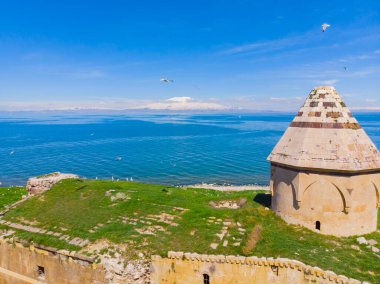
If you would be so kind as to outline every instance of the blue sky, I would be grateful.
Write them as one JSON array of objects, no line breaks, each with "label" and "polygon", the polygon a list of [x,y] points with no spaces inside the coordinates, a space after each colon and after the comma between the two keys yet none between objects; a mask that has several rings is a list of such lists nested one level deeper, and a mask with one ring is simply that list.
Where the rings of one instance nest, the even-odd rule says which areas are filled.
[{"label": "blue sky", "polygon": [[[334,85],[353,109],[380,109],[380,0],[316,1],[170,1],[13,1],[0,2],[0,110],[50,109],[79,107],[88,108],[130,108],[170,103],[169,99],[175,97],[191,97],[180,101],[183,105],[191,101],[195,108],[199,105],[216,105],[253,110],[296,110],[302,103],[308,92],[316,85]],[[168,85],[159,81],[162,76],[174,79],[174,83]],[[332,25],[325,33],[321,33],[321,25],[325,22]]]}]

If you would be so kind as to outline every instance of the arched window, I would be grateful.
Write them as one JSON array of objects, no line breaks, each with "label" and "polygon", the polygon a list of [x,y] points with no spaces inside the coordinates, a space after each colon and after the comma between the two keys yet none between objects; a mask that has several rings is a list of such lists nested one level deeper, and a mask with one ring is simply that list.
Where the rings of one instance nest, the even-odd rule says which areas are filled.
[{"label": "arched window", "polygon": [[319,230],[321,229],[321,225],[320,221],[316,221],[315,226],[316,229]]},{"label": "arched window", "polygon": [[206,284],[210,284],[210,276],[207,274],[203,274],[203,283]]}]

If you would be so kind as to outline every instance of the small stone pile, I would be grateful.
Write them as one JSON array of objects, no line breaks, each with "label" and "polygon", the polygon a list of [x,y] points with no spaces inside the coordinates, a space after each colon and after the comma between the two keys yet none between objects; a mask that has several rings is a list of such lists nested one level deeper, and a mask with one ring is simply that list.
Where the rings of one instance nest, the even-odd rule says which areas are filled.
[{"label": "small stone pile", "polygon": [[238,209],[242,207],[246,202],[247,201],[246,198],[242,198],[239,200],[228,200],[214,201],[210,201],[209,204],[211,207],[216,208],[234,209]]},{"label": "small stone pile", "polygon": [[48,190],[55,184],[64,179],[78,178],[80,177],[74,174],[67,174],[58,172],[54,172],[54,173],[44,175],[37,177],[33,177],[29,178],[27,184],[26,188],[28,191],[30,195],[36,195]]},{"label": "small stone pile", "polygon": [[377,241],[372,239],[368,240],[364,237],[359,237],[356,239],[359,245],[366,245],[367,248],[371,250],[371,251],[375,253],[379,253],[380,251],[380,249],[375,246],[378,244]]},{"label": "small stone pile", "polygon": [[91,244],[82,251],[86,254],[95,255],[103,266],[105,270],[106,274],[107,283],[119,284],[123,283],[144,284],[150,283],[151,263],[150,257],[146,258],[144,253],[139,252],[135,259],[131,259],[129,252],[134,241],[121,244],[115,244],[103,239]]},{"label": "small stone pile", "polygon": [[116,192],[116,190],[112,189],[107,191],[106,190],[105,196],[110,197],[111,202],[114,202],[120,200],[120,201],[132,199],[127,195],[123,192]]}]

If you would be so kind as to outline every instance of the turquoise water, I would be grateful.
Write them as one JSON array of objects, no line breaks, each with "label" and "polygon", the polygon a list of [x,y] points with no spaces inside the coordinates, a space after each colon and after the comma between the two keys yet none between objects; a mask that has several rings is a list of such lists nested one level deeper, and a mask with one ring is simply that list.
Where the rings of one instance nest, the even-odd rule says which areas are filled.
[{"label": "turquoise water", "polygon": [[[17,185],[24,184],[28,177],[56,171],[75,173],[87,178],[116,179],[132,178],[137,181],[179,185],[203,182],[209,183],[250,184],[267,185],[269,180],[269,165],[266,158],[293,118],[294,114],[214,115],[82,115],[65,114],[63,115],[21,114],[2,113],[0,117],[0,182],[4,185]],[[377,145],[380,146],[380,114],[363,114],[355,114],[362,126]]]}]

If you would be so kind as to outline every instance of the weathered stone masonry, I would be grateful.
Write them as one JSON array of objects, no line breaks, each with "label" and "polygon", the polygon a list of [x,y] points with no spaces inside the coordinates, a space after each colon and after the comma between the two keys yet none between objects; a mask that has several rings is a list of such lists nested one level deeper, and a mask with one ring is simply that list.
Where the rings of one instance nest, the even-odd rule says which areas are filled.
[{"label": "weathered stone masonry", "polygon": [[159,256],[152,256],[152,269],[151,280],[152,284],[171,283],[204,283],[205,278],[209,279],[210,283],[226,284],[231,283],[269,284],[287,284],[291,283],[304,284],[308,283],[319,284],[328,284],[332,283],[347,284],[360,284],[360,281],[336,274],[330,271],[325,271],[317,267],[313,267],[305,264],[299,261],[282,258],[265,258],[236,256],[208,255],[193,253],[173,252],[169,252],[167,258],[163,258]]},{"label": "weathered stone masonry", "polygon": [[320,233],[338,236],[348,236],[365,234],[375,231],[377,227],[377,209],[380,204],[380,154],[376,147],[349,110],[336,90],[332,87],[317,87],[309,95],[304,104],[268,158],[271,163],[271,174],[272,210],[288,223],[299,224]]},{"label": "weathered stone masonry", "polygon": [[92,259],[90,258],[65,251],[58,251],[52,248],[32,246],[25,247],[21,242],[8,243],[5,239],[0,239],[0,284],[14,284],[37,283],[55,283],[59,284],[72,283],[95,283],[93,284],[107,283],[104,269],[100,266],[94,263]]}]

